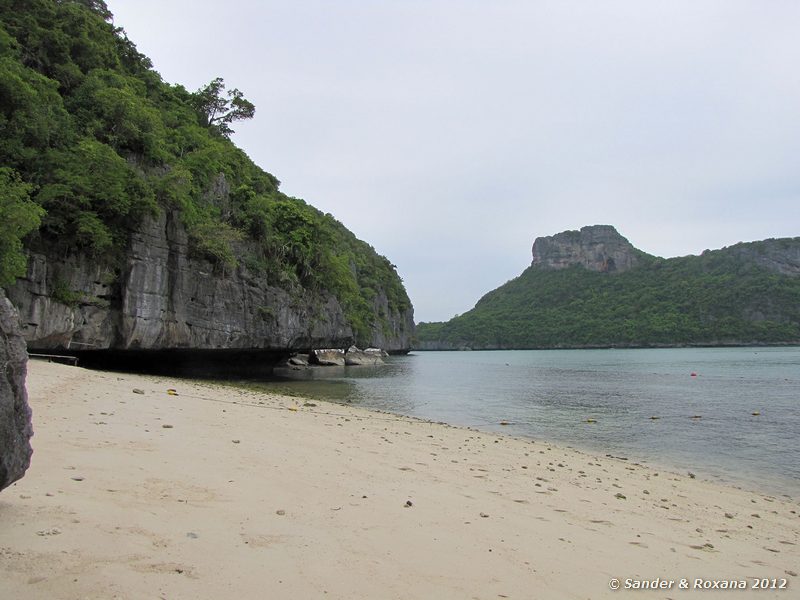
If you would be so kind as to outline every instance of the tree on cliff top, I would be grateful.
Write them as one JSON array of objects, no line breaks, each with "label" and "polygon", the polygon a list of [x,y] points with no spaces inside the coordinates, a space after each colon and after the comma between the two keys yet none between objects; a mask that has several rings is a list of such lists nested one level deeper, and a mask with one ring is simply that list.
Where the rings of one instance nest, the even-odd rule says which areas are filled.
[{"label": "tree on cliff top", "polygon": [[[193,93],[163,81],[148,59],[113,21],[104,0],[0,0],[0,165],[7,170],[0,178],[0,194],[5,204],[0,205],[0,258],[2,279],[22,272],[17,240],[30,222],[7,217],[19,214],[42,222],[24,241],[29,248],[64,255],[78,253],[117,269],[124,262],[129,236],[146,216],[169,210],[177,214],[188,235],[188,250],[224,273],[240,267],[243,273],[285,290],[299,303],[324,302],[336,296],[360,342],[369,343],[370,332],[389,327],[389,315],[375,308],[386,298],[391,312],[410,310],[411,304],[393,265],[331,216],[279,191],[279,180],[253,163],[230,139],[232,122],[254,117],[255,107],[238,89],[227,90],[221,77]],[[41,208],[30,214],[28,198]]]},{"label": "tree on cliff top", "polygon": [[234,132],[229,125],[234,121],[253,118],[255,112],[255,105],[243,97],[243,93],[237,89],[230,90],[225,94],[225,84],[222,78],[218,77],[192,95],[192,101],[207,126],[211,127],[227,138]]}]

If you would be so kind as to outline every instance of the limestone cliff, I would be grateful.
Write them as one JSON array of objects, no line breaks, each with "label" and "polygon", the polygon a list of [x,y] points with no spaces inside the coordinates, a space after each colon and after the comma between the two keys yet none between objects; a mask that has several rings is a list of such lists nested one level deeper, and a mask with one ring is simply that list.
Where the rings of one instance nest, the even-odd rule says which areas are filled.
[{"label": "limestone cliff", "polygon": [[[255,350],[294,351],[317,347],[347,348],[354,343],[354,332],[337,298],[328,292],[286,291],[241,264],[232,273],[222,273],[212,263],[191,253],[187,234],[177,212],[162,212],[159,217],[147,218],[131,235],[123,266],[114,268],[103,266],[102,261],[79,254],[57,255],[42,249],[29,252],[28,274],[9,290],[9,297],[19,310],[24,335],[31,349],[106,350]],[[383,318],[374,324],[369,344],[395,353],[409,350],[413,329],[413,309],[393,312],[385,296],[379,292],[374,299],[375,314]]]},{"label": "limestone cliff", "polygon": [[0,289],[0,365],[3,369],[0,373],[0,491],[22,477],[30,464],[32,449],[29,441],[33,434],[31,422],[31,411],[27,401],[27,395],[25,387],[27,356],[24,340],[20,334],[16,311]]},{"label": "limestone cliff", "polygon": [[575,265],[580,265],[590,270],[601,272],[620,272],[625,271],[637,265],[642,254],[610,225],[583,226],[579,231],[565,231],[552,236],[536,238],[532,248],[532,266],[554,269],[561,269]]},{"label": "limestone cliff", "polygon": [[[800,275],[800,238],[772,238],[757,242],[737,244],[724,249],[728,253],[743,261],[749,262],[767,270],[783,275],[796,276]],[[712,252],[707,250],[702,254],[705,256]]]}]

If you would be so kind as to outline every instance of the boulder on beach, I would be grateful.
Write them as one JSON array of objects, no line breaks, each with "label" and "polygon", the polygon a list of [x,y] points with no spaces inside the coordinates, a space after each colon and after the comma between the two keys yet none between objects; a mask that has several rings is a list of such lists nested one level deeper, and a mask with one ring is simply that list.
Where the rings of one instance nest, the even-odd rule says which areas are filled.
[{"label": "boulder on beach", "polygon": [[309,354],[303,354],[299,353],[294,355],[293,355],[286,361],[289,366],[303,367],[307,367],[309,364]]},{"label": "boulder on beach", "polygon": [[355,346],[351,346],[344,355],[346,365],[351,366],[375,366],[385,364],[382,358],[383,354],[383,351],[377,348],[369,348],[362,350]]},{"label": "boulder on beach", "polygon": [[29,467],[32,453],[30,439],[33,434],[30,408],[28,404],[25,384],[28,357],[25,342],[20,331],[17,311],[6,297],[4,292],[0,289],[0,366],[3,370],[0,374],[0,491],[21,478]]},{"label": "boulder on beach", "polygon": [[312,350],[309,356],[310,359],[309,363],[325,366],[345,366],[345,351],[338,348],[334,348],[332,349],[322,349]]}]

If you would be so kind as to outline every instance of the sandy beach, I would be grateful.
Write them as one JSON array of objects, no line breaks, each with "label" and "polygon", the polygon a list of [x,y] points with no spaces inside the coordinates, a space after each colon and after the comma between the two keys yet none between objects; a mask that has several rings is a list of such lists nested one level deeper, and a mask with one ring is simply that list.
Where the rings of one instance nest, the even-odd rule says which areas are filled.
[{"label": "sandy beach", "polygon": [[[24,478],[0,494],[0,598],[7,599],[245,599],[366,598],[372,599],[689,598],[693,597],[796,598],[800,592],[800,505],[797,498],[774,497],[615,458],[598,456],[546,443],[484,433],[328,403],[260,394],[232,387],[167,378],[91,371],[31,360],[27,384],[34,415],[33,464]],[[700,579],[703,586],[744,581],[748,590],[694,589]],[[624,589],[660,578],[660,590]],[[752,589],[754,580],[762,581],[785,589]]]}]

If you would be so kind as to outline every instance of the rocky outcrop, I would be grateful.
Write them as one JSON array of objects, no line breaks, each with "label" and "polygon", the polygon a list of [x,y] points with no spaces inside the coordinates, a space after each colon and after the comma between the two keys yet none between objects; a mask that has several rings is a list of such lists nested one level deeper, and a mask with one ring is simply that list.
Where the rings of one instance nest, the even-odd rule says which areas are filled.
[{"label": "rocky outcrop", "polygon": [[33,434],[31,419],[31,411],[27,401],[27,394],[25,386],[27,358],[25,342],[19,330],[17,314],[13,306],[0,289],[0,365],[2,369],[0,376],[0,491],[22,477],[29,466],[32,453],[30,439]]},{"label": "rocky outcrop", "polygon": [[367,348],[362,350],[352,345],[347,351],[345,355],[345,364],[348,366],[378,366],[384,364],[382,352],[379,348]]},{"label": "rocky outcrop", "polygon": [[601,272],[622,272],[639,264],[641,253],[612,226],[606,225],[583,226],[579,231],[566,231],[552,236],[536,238],[532,248],[532,266],[554,269],[561,269],[576,265],[580,265],[590,270]]},{"label": "rocky outcrop", "polygon": [[325,370],[329,367],[376,366],[385,365],[384,358],[388,356],[387,352],[378,348],[367,348],[362,350],[353,345],[346,350],[335,348],[311,350],[309,354],[301,353],[294,354],[277,364],[274,372],[283,375],[289,375],[293,371],[306,371],[320,368]]},{"label": "rocky outcrop", "polygon": [[345,351],[337,348],[332,348],[328,349],[317,349],[312,351],[309,355],[309,363],[312,364],[324,366],[345,366]]},{"label": "rocky outcrop", "polygon": [[[728,254],[745,262],[749,262],[758,266],[782,275],[800,276],[800,237],[790,238],[768,239],[756,242],[742,243],[722,249]],[[714,251],[706,251],[705,254]]]},{"label": "rocky outcrop", "polygon": [[[338,300],[331,293],[288,292],[242,264],[233,272],[220,273],[211,262],[190,254],[187,234],[177,214],[167,212],[147,220],[132,234],[123,266],[113,269],[81,255],[53,256],[44,251],[30,251],[27,276],[9,290],[9,296],[20,311],[23,335],[31,348],[82,350],[205,350],[230,349],[297,351],[312,348],[347,348],[355,342],[354,333]],[[375,299],[376,313],[384,317],[375,327],[370,344],[398,352],[409,350],[413,331],[413,310],[393,311],[380,291]],[[239,253],[246,257],[250,249],[243,245]]]},{"label": "rocky outcrop", "polygon": [[[611,226],[593,226],[535,239],[532,266],[506,284],[482,296],[473,309],[444,323],[421,323],[417,326],[414,350],[485,350],[554,348],[727,346],[748,345],[797,345],[800,337],[800,237],[740,243],[718,250],[707,250],[701,255],[662,259],[637,250]],[[625,271],[619,278],[604,274]]]},{"label": "rocky outcrop", "polygon": [[309,354],[299,353],[293,355],[286,360],[286,365],[290,367],[296,367],[301,368],[309,366],[309,361],[310,357]]}]

